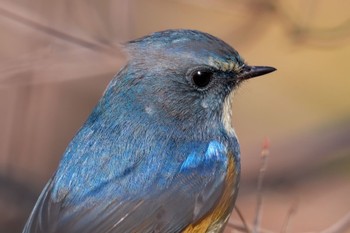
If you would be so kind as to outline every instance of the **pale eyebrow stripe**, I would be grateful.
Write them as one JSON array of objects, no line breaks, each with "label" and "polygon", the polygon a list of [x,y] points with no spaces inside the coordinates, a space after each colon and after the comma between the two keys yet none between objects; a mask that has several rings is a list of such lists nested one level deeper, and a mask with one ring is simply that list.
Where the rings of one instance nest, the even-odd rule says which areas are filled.
[{"label": "pale eyebrow stripe", "polygon": [[225,62],[216,60],[212,57],[209,57],[208,63],[209,65],[214,67],[220,70],[225,72],[228,71],[232,71],[239,72],[242,68],[244,66],[241,66],[237,63],[233,61],[229,61]]}]

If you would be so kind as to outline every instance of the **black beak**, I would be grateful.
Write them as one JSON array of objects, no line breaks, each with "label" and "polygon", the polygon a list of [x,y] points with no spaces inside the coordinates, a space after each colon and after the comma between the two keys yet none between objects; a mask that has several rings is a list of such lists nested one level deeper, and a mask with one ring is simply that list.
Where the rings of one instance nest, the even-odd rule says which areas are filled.
[{"label": "black beak", "polygon": [[248,65],[244,66],[240,72],[237,77],[238,80],[241,81],[252,78],[267,74],[272,72],[276,70],[276,68],[267,66],[246,66]]}]

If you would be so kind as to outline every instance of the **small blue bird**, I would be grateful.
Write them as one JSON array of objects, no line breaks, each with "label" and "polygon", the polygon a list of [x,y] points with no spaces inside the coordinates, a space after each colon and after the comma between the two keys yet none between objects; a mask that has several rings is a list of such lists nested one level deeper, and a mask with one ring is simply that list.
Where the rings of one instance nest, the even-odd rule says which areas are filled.
[{"label": "small blue bird", "polygon": [[162,232],[167,233],[222,232],[234,206],[239,184],[240,168],[240,154],[239,145],[234,130],[231,126],[231,99],[236,88],[245,80],[272,72],[275,68],[264,66],[248,66],[234,49],[220,39],[208,34],[192,30],[166,30],[130,42],[125,46],[130,58],[128,62],[109,84],[103,96],[85,123],[68,146],[56,171],[43,190],[24,228],[23,233],[151,233]]}]

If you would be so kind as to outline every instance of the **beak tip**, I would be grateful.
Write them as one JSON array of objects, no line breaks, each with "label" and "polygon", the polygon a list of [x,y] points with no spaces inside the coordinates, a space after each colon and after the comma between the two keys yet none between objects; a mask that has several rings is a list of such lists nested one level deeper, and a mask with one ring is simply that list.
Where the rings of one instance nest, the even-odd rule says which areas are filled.
[{"label": "beak tip", "polygon": [[258,76],[264,75],[270,73],[271,73],[277,70],[276,68],[268,66],[254,66],[254,68],[252,68],[252,72]]},{"label": "beak tip", "polygon": [[277,69],[273,67],[267,66],[245,66],[245,67],[242,72],[240,76],[241,80],[248,79],[260,76],[276,71]]},{"label": "beak tip", "polygon": [[271,68],[271,71],[269,73],[276,71],[277,71],[277,68],[273,67],[269,67]]}]

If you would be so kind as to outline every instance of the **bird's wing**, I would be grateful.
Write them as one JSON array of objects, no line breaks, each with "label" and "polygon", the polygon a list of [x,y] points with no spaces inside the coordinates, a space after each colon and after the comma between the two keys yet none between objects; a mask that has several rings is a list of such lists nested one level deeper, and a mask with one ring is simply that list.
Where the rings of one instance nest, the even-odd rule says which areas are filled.
[{"label": "bird's wing", "polygon": [[[60,179],[58,173],[47,185],[41,195],[25,228],[24,233],[74,233],[78,232],[91,233],[119,233],[135,232],[146,233],[161,232],[170,233],[179,232],[190,224],[195,222],[207,214],[221,197],[228,163],[227,148],[219,142],[213,141],[204,143],[200,142],[186,144],[175,148],[176,153],[164,153],[164,148],[152,150],[149,157],[138,162],[128,167],[128,171],[108,182],[97,182],[99,187],[85,187],[89,192],[79,193],[79,189],[74,191],[74,187],[66,187],[61,185],[58,191],[56,186]],[[94,169],[90,171],[90,179],[94,179],[94,173]],[[78,173],[74,175],[85,176]]]}]

